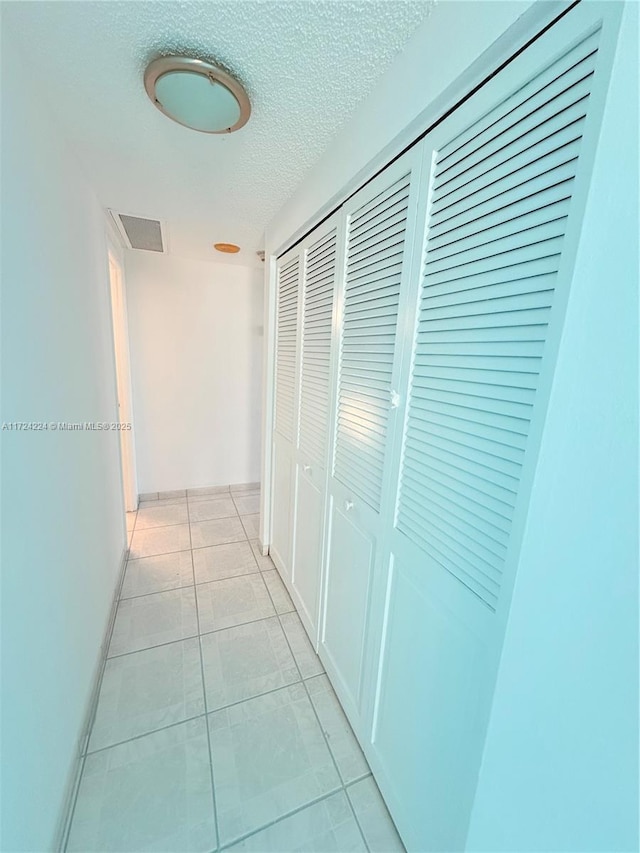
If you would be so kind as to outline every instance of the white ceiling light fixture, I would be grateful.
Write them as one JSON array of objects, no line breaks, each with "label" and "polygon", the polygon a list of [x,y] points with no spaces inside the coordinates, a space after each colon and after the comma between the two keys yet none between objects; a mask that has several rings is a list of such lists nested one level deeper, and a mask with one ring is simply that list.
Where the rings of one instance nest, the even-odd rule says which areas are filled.
[{"label": "white ceiling light fixture", "polygon": [[148,96],[157,108],[167,116],[183,126],[205,133],[222,134],[234,132],[246,124],[251,114],[250,101],[242,85],[229,74],[211,63],[188,57],[168,56],[155,59],[147,66],[144,76],[144,83]]}]

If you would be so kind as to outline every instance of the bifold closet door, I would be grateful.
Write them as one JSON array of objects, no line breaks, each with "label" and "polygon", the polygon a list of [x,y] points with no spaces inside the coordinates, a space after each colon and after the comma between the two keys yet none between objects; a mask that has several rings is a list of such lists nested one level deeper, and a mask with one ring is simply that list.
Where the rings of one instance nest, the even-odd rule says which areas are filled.
[{"label": "bifold closet door", "polygon": [[403,437],[394,444],[394,464],[399,473],[395,512],[385,557],[386,598],[377,681],[369,687],[376,696],[372,724],[373,768],[409,850],[460,850],[464,848],[527,507],[572,271],[619,19],[616,4],[580,4],[424,139],[425,171],[420,204],[427,237],[418,249],[422,268],[407,311],[416,311],[413,354],[403,367],[408,385]]},{"label": "bifold closet door", "polygon": [[387,444],[393,425],[401,339],[397,335],[398,308],[409,277],[418,183],[418,152],[413,151],[399,160],[357,194],[343,208],[345,227],[345,265],[340,287],[338,316],[340,335],[336,381],[337,389],[328,508],[328,552],[324,590],[324,612],[320,641],[320,654],[353,723],[360,717],[372,585],[375,574],[385,490],[388,498]]},{"label": "bifold closet door", "polygon": [[298,342],[300,286],[302,267],[299,249],[295,249],[278,260],[276,291],[274,427],[272,453],[273,476],[272,495],[272,530],[270,553],[276,565],[285,578],[291,578],[291,548],[293,517],[293,482],[298,400]]},{"label": "bifold closet door", "polygon": [[333,391],[331,385],[336,275],[339,264],[338,216],[333,216],[303,242],[301,259],[303,263],[302,296],[300,331],[300,371],[299,412],[295,461],[295,495],[293,553],[290,590],[302,620],[313,641],[317,643],[320,586],[323,558],[328,442]]}]

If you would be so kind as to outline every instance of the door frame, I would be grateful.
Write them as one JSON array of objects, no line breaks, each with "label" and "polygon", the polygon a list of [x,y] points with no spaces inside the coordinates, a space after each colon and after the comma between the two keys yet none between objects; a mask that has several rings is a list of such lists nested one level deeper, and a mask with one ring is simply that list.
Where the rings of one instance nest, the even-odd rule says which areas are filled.
[{"label": "door frame", "polygon": [[[112,336],[116,385],[116,408],[119,423],[133,424],[128,328],[124,266],[122,254],[108,234],[107,245],[110,302],[112,325]],[[135,451],[133,428],[126,430],[119,430],[120,469],[124,503],[126,512],[136,511],[138,501]]]}]

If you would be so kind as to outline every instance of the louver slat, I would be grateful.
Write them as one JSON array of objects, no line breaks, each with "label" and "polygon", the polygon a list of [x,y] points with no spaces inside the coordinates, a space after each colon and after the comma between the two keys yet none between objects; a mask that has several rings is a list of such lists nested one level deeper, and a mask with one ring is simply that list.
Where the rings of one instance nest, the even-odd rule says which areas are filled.
[{"label": "louver slat", "polygon": [[309,248],[306,253],[302,333],[301,391],[300,395],[299,448],[312,463],[320,467],[325,467],[329,413],[330,356],[333,314],[333,301],[336,255],[336,229],[334,228]]},{"label": "louver slat", "polygon": [[297,308],[299,281],[299,258],[295,257],[284,263],[278,270],[277,291],[276,363],[275,392],[275,428],[285,439],[293,440],[294,431],[297,333]]},{"label": "louver slat", "polygon": [[494,610],[497,602],[530,425],[533,416],[539,374],[563,246],[597,52],[597,32],[567,52],[437,151],[431,177],[429,218],[396,520],[397,529]]},{"label": "louver slat", "polygon": [[598,48],[599,32],[595,32],[582,41],[505,100],[500,111],[492,110],[440,149],[439,158],[442,169],[446,169],[451,163],[455,163],[467,155],[470,149],[475,149],[487,134],[494,135],[506,125],[512,124],[514,119],[530,110],[530,105],[539,95],[549,91],[548,87],[553,85],[555,92],[557,82],[562,83],[566,78],[567,73],[574,69],[584,69],[586,62],[593,58]]},{"label": "louver slat", "polygon": [[377,512],[380,504],[402,266],[409,199],[410,175],[405,175],[350,215],[348,229],[344,309],[341,348],[334,476]]}]

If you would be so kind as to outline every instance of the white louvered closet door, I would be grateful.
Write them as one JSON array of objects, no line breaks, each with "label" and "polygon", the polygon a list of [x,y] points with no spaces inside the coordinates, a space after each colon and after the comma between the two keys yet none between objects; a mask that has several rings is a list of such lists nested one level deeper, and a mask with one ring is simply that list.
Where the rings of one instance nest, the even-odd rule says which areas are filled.
[{"label": "white louvered closet door", "polygon": [[393,448],[399,486],[383,582],[387,593],[379,637],[382,647],[373,715],[374,769],[405,840],[415,850],[458,850],[464,847],[522,531],[579,232],[610,62],[611,34],[600,28],[598,10],[588,6],[572,12],[424,139],[425,167],[420,205],[427,229],[420,274],[408,311],[415,311],[413,354],[402,366],[409,388],[403,409],[404,435]]},{"label": "white louvered closet door", "polygon": [[388,477],[387,450],[395,419],[395,396],[403,337],[397,333],[398,309],[410,276],[410,251],[413,241],[417,197],[419,152],[413,151],[402,157],[349,201],[343,210],[346,231],[345,262],[339,299],[340,343],[336,377],[336,398],[328,513],[329,541],[325,588],[325,609],[320,640],[324,661],[343,703],[353,718],[360,716],[370,598],[379,552],[380,520],[384,512],[384,494]]},{"label": "white louvered closet door", "polygon": [[335,215],[312,232],[301,245],[303,271],[300,349],[299,410],[295,475],[295,512],[293,554],[290,591],[309,635],[317,643],[320,585],[323,560],[327,464],[331,407],[333,398],[332,375],[336,273],[339,266],[339,252],[342,244],[337,230],[343,216]]},{"label": "white louvered closet door", "polygon": [[295,444],[297,425],[297,399],[299,304],[302,263],[300,251],[296,248],[279,259],[277,269],[276,300],[275,359],[274,416],[273,455],[272,532],[270,552],[275,563],[286,578],[290,577],[291,567],[291,546],[293,515],[293,504],[292,500]]}]

